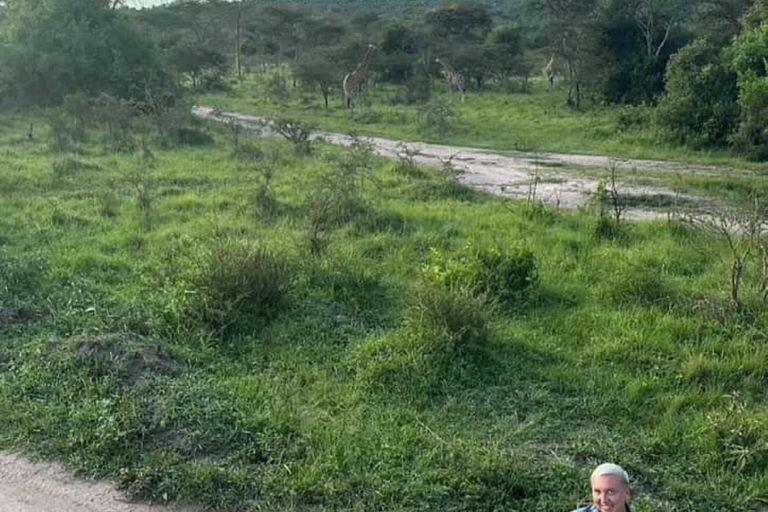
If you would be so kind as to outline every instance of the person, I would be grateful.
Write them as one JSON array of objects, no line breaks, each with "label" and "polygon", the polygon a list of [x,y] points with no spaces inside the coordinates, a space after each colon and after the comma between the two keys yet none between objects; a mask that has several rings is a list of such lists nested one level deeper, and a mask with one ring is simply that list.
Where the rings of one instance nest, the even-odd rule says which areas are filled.
[{"label": "person", "polygon": [[627,472],[617,464],[611,463],[599,464],[591,474],[590,481],[593,504],[588,506],[581,507],[572,512],[634,512],[629,506],[629,480]]}]

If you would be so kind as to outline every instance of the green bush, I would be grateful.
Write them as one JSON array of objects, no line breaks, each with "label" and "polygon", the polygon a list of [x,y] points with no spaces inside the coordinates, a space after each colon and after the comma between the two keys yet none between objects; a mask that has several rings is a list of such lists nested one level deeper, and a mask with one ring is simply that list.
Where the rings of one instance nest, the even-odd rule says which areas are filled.
[{"label": "green bush", "polygon": [[487,351],[491,338],[485,304],[466,290],[452,289],[423,280],[418,284],[402,325],[396,330],[386,335],[369,337],[352,352],[352,363],[356,368],[360,379],[371,389],[387,394],[392,393],[400,399],[427,400],[432,396],[444,394],[454,385],[472,385],[482,381],[482,372],[488,369]]},{"label": "green bush", "polygon": [[239,241],[227,240],[217,243],[210,253],[194,283],[199,300],[192,304],[195,314],[213,331],[223,334],[229,334],[254,326],[260,322],[270,318],[285,305],[288,285],[287,264],[264,247],[249,245]]},{"label": "green bush", "polygon": [[538,281],[538,267],[535,257],[531,251],[521,246],[514,245],[507,247],[488,247],[480,248],[469,245],[457,256],[447,256],[435,248],[431,248],[428,260],[421,270],[427,281],[452,288],[467,290],[474,296],[483,296],[492,300],[507,302],[522,298],[528,289]]},{"label": "green bush", "polygon": [[431,99],[431,100],[424,104],[418,107],[419,119],[421,128],[428,131],[433,131],[442,134],[447,133],[452,127],[453,111],[448,102],[441,98]]},{"label": "green bush", "polygon": [[666,74],[666,90],[655,112],[656,122],[669,133],[674,140],[700,147],[725,144],[735,127],[738,120],[737,87],[736,74],[724,60],[721,51],[706,40],[699,39],[681,49],[670,59]]},{"label": "green bush", "polygon": [[745,31],[735,40],[731,48],[732,62],[738,76],[739,100],[741,115],[738,130],[733,138],[734,144],[743,151],[746,156],[755,160],[763,160],[768,159],[768,77],[766,77],[765,63],[768,58],[768,23],[763,23],[753,29]]}]

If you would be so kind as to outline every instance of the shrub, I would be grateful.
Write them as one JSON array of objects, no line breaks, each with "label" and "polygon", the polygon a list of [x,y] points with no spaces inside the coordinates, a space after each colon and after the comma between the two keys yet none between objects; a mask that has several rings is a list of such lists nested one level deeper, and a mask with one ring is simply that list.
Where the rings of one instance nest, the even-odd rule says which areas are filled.
[{"label": "shrub", "polygon": [[522,298],[526,292],[538,279],[538,268],[535,257],[531,251],[521,246],[480,248],[469,245],[459,255],[450,257],[445,255],[435,248],[431,248],[428,262],[422,267],[422,272],[427,281],[450,288],[465,290],[474,296],[483,296],[493,300],[508,302]]},{"label": "shrub", "polygon": [[251,326],[256,322],[271,318],[285,303],[288,281],[287,266],[285,262],[263,247],[249,245],[239,241],[227,240],[219,243],[211,250],[199,276],[194,281],[201,300],[194,305],[196,313],[207,326],[216,332],[226,334]]},{"label": "shrub", "polygon": [[445,134],[451,129],[452,123],[453,112],[449,104],[441,98],[431,100],[418,108],[420,124],[423,129],[436,132],[441,134]]},{"label": "shrub", "polygon": [[329,171],[319,174],[311,185],[306,198],[306,207],[310,248],[311,252],[316,255],[320,253],[327,242],[327,235],[333,226],[349,220],[361,211],[360,186],[363,179],[370,176],[373,164],[373,150],[370,144],[353,136],[353,143],[341,156],[332,160],[333,168]]},{"label": "shrub", "polygon": [[310,137],[313,127],[297,120],[284,118],[274,120],[273,128],[290,142],[294,145],[295,151],[299,154],[309,154],[311,150],[311,142]]},{"label": "shrub", "polygon": [[132,151],[135,147],[134,133],[136,122],[134,107],[126,100],[122,100],[106,95],[102,95],[93,102],[93,116],[97,123],[105,128],[103,142],[105,144],[115,151]]},{"label": "shrub", "polygon": [[486,355],[491,338],[484,303],[465,290],[445,287],[423,280],[418,284],[412,299],[412,303],[400,328],[387,335],[370,337],[353,351],[352,356],[360,378],[371,389],[393,395],[399,399],[410,398],[420,401],[445,393],[454,385],[472,385],[481,381],[489,365]]},{"label": "shrub", "polygon": [[66,117],[63,112],[58,111],[51,114],[48,121],[49,125],[49,141],[50,149],[54,152],[58,152],[62,153],[68,151],[74,139],[72,130]]},{"label": "shrub", "polygon": [[666,91],[655,112],[656,122],[668,132],[674,140],[700,147],[724,144],[734,129],[738,120],[737,87],[736,75],[723,59],[722,52],[708,41],[699,39],[679,50],[670,60],[666,72]]},{"label": "shrub", "polygon": [[405,100],[407,104],[424,104],[430,101],[432,97],[432,88],[433,80],[431,75],[423,67],[419,61],[413,65],[413,71],[405,83]]}]

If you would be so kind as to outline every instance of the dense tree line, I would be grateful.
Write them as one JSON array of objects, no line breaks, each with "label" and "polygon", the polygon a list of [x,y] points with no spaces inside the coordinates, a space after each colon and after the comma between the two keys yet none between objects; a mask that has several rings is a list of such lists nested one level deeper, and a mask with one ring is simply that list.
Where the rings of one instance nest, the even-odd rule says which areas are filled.
[{"label": "dense tree line", "polygon": [[429,100],[432,82],[441,72],[436,57],[449,61],[473,89],[524,90],[529,76],[537,73],[549,57],[557,58],[568,81],[568,103],[577,108],[606,103],[643,104],[655,107],[654,124],[676,141],[698,147],[732,146],[755,158],[768,158],[768,85],[764,58],[768,53],[768,10],[765,0],[529,0],[498,2],[461,1],[448,3],[416,2],[407,10],[398,10],[396,2],[383,2],[379,11],[366,2],[263,2],[252,0],[186,0],[145,11],[133,11],[112,0],[8,0],[1,8],[0,91],[5,101],[55,105],[69,94],[106,95],[137,101],[159,96],[172,97],[184,88],[197,89],[228,88],[227,76],[267,68],[293,71],[274,78],[277,92],[289,79],[322,95],[327,106],[344,73],[353,67],[367,44],[374,43],[379,50],[372,69],[377,80],[402,85],[404,102],[421,102]]}]

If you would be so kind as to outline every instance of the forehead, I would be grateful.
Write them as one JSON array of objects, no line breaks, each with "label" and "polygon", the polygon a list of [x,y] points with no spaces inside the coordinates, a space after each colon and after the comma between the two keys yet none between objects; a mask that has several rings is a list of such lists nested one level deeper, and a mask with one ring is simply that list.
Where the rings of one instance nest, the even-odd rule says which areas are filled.
[{"label": "forehead", "polygon": [[616,475],[601,475],[595,477],[591,479],[591,486],[593,490],[600,489],[600,490],[613,489],[622,489],[626,487],[626,486],[620,477]]}]

